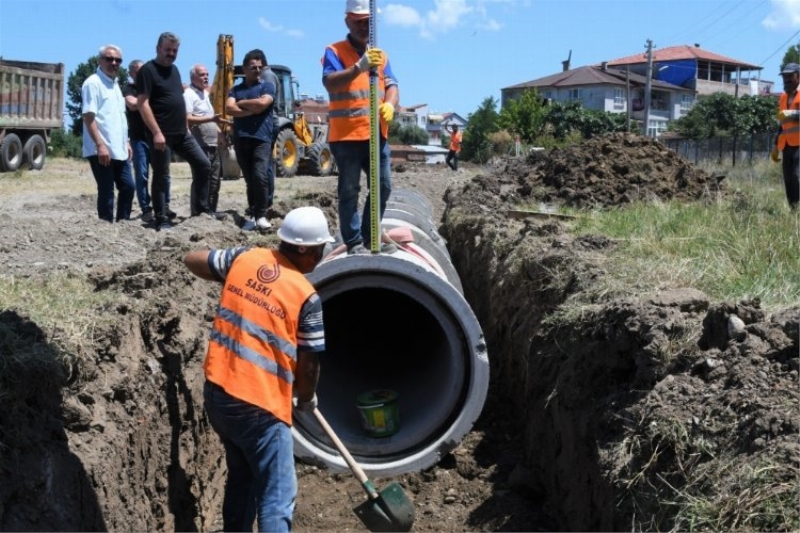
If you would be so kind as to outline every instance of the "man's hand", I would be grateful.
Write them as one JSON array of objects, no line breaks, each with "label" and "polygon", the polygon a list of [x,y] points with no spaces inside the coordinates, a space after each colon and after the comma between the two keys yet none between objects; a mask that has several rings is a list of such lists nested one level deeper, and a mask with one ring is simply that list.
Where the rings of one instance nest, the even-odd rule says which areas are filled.
[{"label": "man's hand", "polygon": [[393,120],[395,108],[392,104],[388,102],[384,102],[379,106],[379,111],[383,119],[388,123]]},{"label": "man's hand", "polygon": [[370,48],[361,56],[360,60],[356,63],[356,67],[360,73],[367,70],[368,68],[377,67],[381,65],[383,57],[383,50],[376,48]]},{"label": "man's hand", "polygon": [[777,148],[773,148],[770,155],[773,162],[777,163],[780,162],[780,156],[778,148],[776,147]]},{"label": "man's hand", "polygon": [[779,111],[778,115],[781,120],[786,119],[797,119],[800,114],[800,111],[791,109],[785,109]]},{"label": "man's hand", "polygon": [[302,401],[296,397],[293,398],[293,404],[294,408],[300,411],[307,412],[314,411],[317,407],[317,397],[315,393],[310,400],[306,401]]}]

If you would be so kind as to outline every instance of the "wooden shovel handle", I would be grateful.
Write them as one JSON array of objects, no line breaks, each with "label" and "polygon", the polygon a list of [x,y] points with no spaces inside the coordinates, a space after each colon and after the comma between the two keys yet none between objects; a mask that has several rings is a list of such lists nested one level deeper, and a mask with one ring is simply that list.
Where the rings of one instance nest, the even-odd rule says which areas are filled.
[{"label": "wooden shovel handle", "polygon": [[332,428],[327,422],[318,408],[314,408],[313,414],[328,436],[332,441],[358,480],[365,487],[371,499],[377,499],[379,495],[370,482],[362,468],[357,464],[349,452],[345,447]]}]

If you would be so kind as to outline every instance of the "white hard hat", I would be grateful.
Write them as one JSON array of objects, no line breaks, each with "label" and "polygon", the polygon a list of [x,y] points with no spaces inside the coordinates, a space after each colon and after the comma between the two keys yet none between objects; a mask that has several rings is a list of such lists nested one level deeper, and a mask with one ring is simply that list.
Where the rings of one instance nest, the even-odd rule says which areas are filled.
[{"label": "white hard hat", "polygon": [[346,14],[365,15],[370,15],[369,0],[346,0]]},{"label": "white hard hat", "polygon": [[319,246],[330,242],[334,242],[334,238],[330,235],[327,221],[323,212],[317,207],[307,206],[294,209],[287,214],[281,226],[276,233],[283,242],[299,246]]}]

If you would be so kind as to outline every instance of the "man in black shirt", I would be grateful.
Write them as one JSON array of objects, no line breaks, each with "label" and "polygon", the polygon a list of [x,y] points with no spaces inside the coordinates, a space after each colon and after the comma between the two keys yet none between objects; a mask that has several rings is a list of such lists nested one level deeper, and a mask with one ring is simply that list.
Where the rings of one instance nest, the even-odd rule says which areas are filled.
[{"label": "man in black shirt", "polygon": [[156,226],[159,231],[169,230],[171,226],[166,205],[166,195],[171,156],[173,150],[189,163],[192,170],[192,188],[194,192],[191,209],[192,215],[211,214],[209,206],[209,184],[210,162],[188,129],[186,109],[183,95],[184,91],[179,71],[174,65],[180,45],[178,37],[166,31],[159,36],[156,58],[144,64],[139,71],[136,82],[138,108],[143,120],[148,129],[147,133],[153,172],[151,190]]}]

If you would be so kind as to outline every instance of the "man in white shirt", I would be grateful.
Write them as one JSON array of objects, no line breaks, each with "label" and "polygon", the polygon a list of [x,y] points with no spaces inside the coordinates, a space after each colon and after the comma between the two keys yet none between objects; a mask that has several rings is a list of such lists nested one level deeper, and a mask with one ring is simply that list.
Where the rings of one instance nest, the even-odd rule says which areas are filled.
[{"label": "man in white shirt", "polygon": [[184,98],[186,105],[187,119],[190,130],[211,164],[211,169],[209,179],[209,206],[212,213],[218,218],[222,218],[222,214],[218,214],[217,210],[221,180],[221,161],[219,151],[220,147],[224,147],[225,140],[218,125],[221,119],[220,115],[215,113],[208,93],[209,83],[209,71],[203,64],[195,64],[190,71],[190,85],[184,90]]},{"label": "man in white shirt", "polygon": [[125,103],[121,90],[117,82],[117,77],[122,61],[122,53],[120,48],[114,45],[107,45],[100,48],[98,56],[98,67],[95,73],[89,76],[82,85],[83,155],[89,162],[98,190],[97,207],[98,217],[109,222],[114,222],[114,186],[118,190],[116,221],[130,219],[135,188],[129,161],[133,153],[128,139],[128,128]]}]

